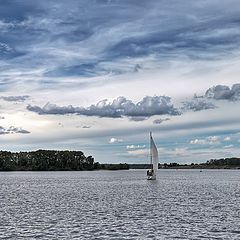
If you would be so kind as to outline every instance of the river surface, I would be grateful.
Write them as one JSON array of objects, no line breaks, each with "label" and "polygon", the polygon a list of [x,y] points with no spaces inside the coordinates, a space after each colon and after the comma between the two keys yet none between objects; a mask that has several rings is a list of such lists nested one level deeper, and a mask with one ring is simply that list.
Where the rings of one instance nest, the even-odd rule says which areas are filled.
[{"label": "river surface", "polygon": [[0,172],[0,239],[120,239],[199,239],[240,239],[240,170],[234,170],[193,170],[159,170],[158,181],[146,181],[146,170],[130,170],[128,171],[105,171],[83,172]]}]

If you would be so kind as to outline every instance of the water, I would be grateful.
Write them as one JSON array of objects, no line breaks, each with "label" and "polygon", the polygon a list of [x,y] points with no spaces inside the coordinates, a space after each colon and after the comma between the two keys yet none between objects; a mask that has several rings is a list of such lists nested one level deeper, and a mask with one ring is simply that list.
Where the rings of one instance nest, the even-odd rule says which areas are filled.
[{"label": "water", "polygon": [[10,172],[0,173],[0,239],[122,239],[236,239],[240,239],[240,170],[204,170],[200,172],[196,170],[160,170],[158,181],[146,181],[146,170],[131,170],[129,171],[106,171],[84,172]]}]

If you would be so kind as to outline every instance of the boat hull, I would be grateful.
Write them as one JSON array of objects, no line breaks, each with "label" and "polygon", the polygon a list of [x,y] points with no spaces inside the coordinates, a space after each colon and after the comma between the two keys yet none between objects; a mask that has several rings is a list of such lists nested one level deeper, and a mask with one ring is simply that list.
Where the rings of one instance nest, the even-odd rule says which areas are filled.
[{"label": "boat hull", "polygon": [[147,180],[156,180],[156,176],[149,176],[148,175]]}]

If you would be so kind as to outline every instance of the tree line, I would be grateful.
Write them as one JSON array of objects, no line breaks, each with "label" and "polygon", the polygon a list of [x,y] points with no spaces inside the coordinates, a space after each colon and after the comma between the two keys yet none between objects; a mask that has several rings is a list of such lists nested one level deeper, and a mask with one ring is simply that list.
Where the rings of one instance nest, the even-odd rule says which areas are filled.
[{"label": "tree line", "polygon": [[205,164],[209,165],[220,166],[240,166],[240,158],[232,157],[233,158],[228,158],[216,159],[212,159],[206,162],[208,163]]},{"label": "tree line", "polygon": [[101,164],[97,162],[94,162],[94,158],[91,156],[86,157],[82,151],[73,151],[41,150],[26,152],[20,152],[0,151],[0,171],[71,171],[96,170],[100,169],[113,170],[129,169],[128,164]]},{"label": "tree line", "polygon": [[186,164],[172,163],[168,163],[170,164],[164,163],[162,166],[161,164],[161,168],[236,168],[240,167],[240,158],[234,157],[230,158],[212,159],[204,163],[196,163]]},{"label": "tree line", "polygon": [[[230,158],[212,159],[204,163],[198,163],[182,164],[175,162],[167,163],[163,163],[158,165],[158,168],[161,168],[166,169],[171,168],[176,169],[174,168],[190,169],[194,168],[198,169],[205,168],[240,168],[240,158],[234,157]],[[129,164],[130,169],[148,169],[152,166],[149,164]]]}]

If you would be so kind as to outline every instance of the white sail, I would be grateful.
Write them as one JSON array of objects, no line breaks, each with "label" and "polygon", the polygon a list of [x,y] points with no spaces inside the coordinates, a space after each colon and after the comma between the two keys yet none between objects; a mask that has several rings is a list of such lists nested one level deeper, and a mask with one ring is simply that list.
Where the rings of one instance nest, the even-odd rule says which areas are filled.
[{"label": "white sail", "polygon": [[151,165],[151,169],[147,171],[147,179],[150,180],[156,180],[157,173],[158,169],[158,151],[153,139],[152,136],[151,131],[150,133],[150,158],[151,162],[150,163]]},{"label": "white sail", "polygon": [[158,161],[159,163],[158,156],[158,151],[153,139],[151,135],[151,140],[150,138],[151,144],[151,152],[152,162],[153,170],[155,174],[155,176],[156,176],[158,168]]}]

